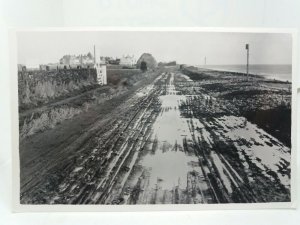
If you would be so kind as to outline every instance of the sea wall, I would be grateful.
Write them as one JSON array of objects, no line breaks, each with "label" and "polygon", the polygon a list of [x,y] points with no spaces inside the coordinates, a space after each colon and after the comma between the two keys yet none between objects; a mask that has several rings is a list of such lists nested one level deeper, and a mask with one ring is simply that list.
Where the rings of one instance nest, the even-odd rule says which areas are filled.
[{"label": "sea wall", "polygon": [[187,66],[181,65],[180,68],[181,72],[184,74],[189,76],[190,78],[191,79],[195,81],[199,80],[212,79],[214,78],[203,71],[198,71],[200,70],[196,67],[191,66]]},{"label": "sea wall", "polygon": [[18,87],[19,109],[22,110],[27,109],[41,105],[45,104],[58,98],[68,97],[70,93],[84,91],[90,87],[96,85],[96,70],[94,69],[84,68],[86,69],[66,69],[46,71],[45,70],[25,71],[18,71]]},{"label": "sea wall", "polygon": [[[234,75],[237,77],[246,77],[247,75],[246,73],[230,71],[226,71],[210,69],[206,68],[197,68],[199,67],[181,65],[180,68],[182,73],[183,73],[189,76],[191,79],[196,80],[206,79],[208,78],[212,79],[214,77],[208,75],[207,72],[214,72],[218,74],[219,75]],[[258,75],[249,73],[248,76],[254,78],[260,78],[265,80],[265,79],[262,75]],[[275,82],[283,83],[285,83],[281,81],[277,81]]]}]

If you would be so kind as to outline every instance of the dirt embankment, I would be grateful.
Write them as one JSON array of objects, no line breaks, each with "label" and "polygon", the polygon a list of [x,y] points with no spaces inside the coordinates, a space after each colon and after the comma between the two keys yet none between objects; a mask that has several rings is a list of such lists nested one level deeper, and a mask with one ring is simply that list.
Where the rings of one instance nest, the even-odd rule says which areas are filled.
[{"label": "dirt embankment", "polygon": [[[26,105],[27,110],[20,110],[19,115],[19,126],[20,138],[23,139],[36,133],[51,129],[65,120],[73,118],[75,116],[88,111],[89,109],[106,101],[121,95],[127,92],[134,86],[138,84],[142,79],[146,79],[147,75],[135,70],[119,70],[110,71],[108,70],[108,86],[89,85],[87,81],[83,81],[83,84],[80,84],[80,80],[67,82],[69,84],[61,84],[59,89],[56,81],[50,82],[51,78],[43,78],[44,82],[34,82],[38,86],[43,87],[50,91],[46,93],[41,97],[41,91],[35,92],[34,90],[30,92],[30,98],[28,98],[32,107],[28,108],[29,104]],[[33,107],[33,102],[37,103],[40,98],[43,98],[46,103]],[[77,81],[78,83],[71,93],[71,85],[74,85]],[[24,89],[20,91],[20,96],[26,96],[22,92]],[[61,94],[66,85],[65,95]],[[33,88],[34,81],[32,81],[31,87]],[[76,76],[78,70],[74,70]],[[57,93],[53,93],[57,88]]]}]

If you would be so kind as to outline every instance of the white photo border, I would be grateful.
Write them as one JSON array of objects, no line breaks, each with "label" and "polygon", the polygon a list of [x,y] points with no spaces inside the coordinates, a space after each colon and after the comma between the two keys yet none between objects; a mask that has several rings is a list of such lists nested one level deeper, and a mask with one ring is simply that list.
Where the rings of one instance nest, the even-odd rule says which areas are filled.
[{"label": "white photo border", "polygon": [[[10,87],[11,113],[12,119],[11,123],[12,127],[11,131],[12,139],[12,206],[13,212],[127,212],[150,211],[186,211],[209,210],[264,209],[296,209],[297,177],[297,168],[296,164],[297,160],[297,101],[297,89],[300,88],[300,77],[298,73],[297,62],[297,29],[275,28],[243,28],[197,27],[33,27],[24,28],[11,28],[9,31],[10,69]],[[61,204],[45,205],[40,205],[20,204],[20,178],[19,147],[18,98],[17,61],[17,33],[27,31],[46,32],[67,31],[76,31],[80,32],[89,31],[129,31],[152,32],[210,32],[253,33],[286,33],[291,34],[292,38],[292,110],[291,141],[292,145],[291,152],[291,202],[253,203],[235,203],[213,204],[177,204],[139,205],[65,205]]]}]

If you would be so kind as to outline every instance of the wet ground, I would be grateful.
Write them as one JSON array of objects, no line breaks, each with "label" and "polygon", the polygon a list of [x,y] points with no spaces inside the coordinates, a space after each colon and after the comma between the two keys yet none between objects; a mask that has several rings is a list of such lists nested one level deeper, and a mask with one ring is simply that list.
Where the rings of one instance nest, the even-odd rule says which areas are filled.
[{"label": "wet ground", "polygon": [[[248,202],[281,202],[290,200],[290,149],[275,138],[242,116],[216,113],[218,107],[218,100],[208,94],[200,93],[189,95],[182,94],[178,85],[194,83],[189,77],[176,70],[171,70],[162,73],[150,84],[137,90],[135,94],[125,101],[126,107],[120,108],[110,116],[106,118],[105,126],[95,132],[69,159],[62,162],[59,167],[53,166],[49,167],[47,173],[49,177],[35,187],[23,185],[21,202],[25,203],[64,204],[181,204]],[[210,114],[201,114],[203,110],[211,112]],[[63,169],[59,175],[58,168]]]}]

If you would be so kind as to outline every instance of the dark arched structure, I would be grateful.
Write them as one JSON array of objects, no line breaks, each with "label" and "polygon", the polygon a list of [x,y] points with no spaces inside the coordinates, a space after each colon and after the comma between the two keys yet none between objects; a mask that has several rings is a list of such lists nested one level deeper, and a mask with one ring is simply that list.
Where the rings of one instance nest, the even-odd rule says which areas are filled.
[{"label": "dark arched structure", "polygon": [[146,71],[147,69],[147,64],[144,60],[143,62],[142,60],[140,68],[142,71]]},{"label": "dark arched structure", "polygon": [[[156,68],[157,67],[157,63],[155,59],[151,54],[147,53],[143,53],[139,59],[138,59],[136,67],[142,70],[146,70],[144,69],[142,69],[142,62],[144,67],[146,65],[147,70],[152,70]],[[144,64],[145,63],[147,64]]]}]

